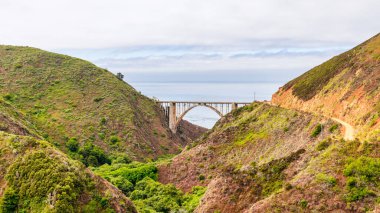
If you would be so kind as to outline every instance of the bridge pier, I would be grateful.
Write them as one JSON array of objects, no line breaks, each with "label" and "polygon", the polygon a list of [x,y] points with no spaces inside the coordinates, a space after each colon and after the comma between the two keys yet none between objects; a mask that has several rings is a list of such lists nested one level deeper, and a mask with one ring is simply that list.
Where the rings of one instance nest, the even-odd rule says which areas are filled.
[{"label": "bridge pier", "polygon": [[170,130],[174,133],[176,133],[177,129],[177,122],[176,107],[176,103],[174,102],[170,102],[169,109],[169,126]]},{"label": "bridge pier", "polygon": [[237,103],[233,103],[231,104],[232,106],[232,110],[234,110],[238,108],[238,104]]}]

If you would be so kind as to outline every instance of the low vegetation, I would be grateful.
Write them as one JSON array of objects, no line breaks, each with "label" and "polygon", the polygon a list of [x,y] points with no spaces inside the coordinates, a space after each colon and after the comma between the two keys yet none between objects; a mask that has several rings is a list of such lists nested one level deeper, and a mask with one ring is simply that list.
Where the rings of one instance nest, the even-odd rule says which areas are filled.
[{"label": "low vegetation", "polygon": [[377,192],[371,190],[374,188],[378,189],[380,186],[380,158],[374,158],[363,156],[361,156],[357,159],[349,159],[349,163],[347,165],[344,170],[344,174],[347,178],[346,185],[348,192],[345,197],[348,202],[358,201],[368,196],[376,196]]},{"label": "low vegetation", "polygon": [[321,133],[323,126],[322,124],[318,124],[314,129],[312,133],[311,132],[311,137],[316,137]]},{"label": "low vegetation", "polygon": [[132,193],[130,197],[135,204],[137,208],[140,212],[163,212],[167,213],[172,212],[193,212],[199,204],[201,198],[205,192],[206,188],[198,186],[194,187],[190,193],[185,194],[181,191],[177,189],[172,185],[164,185],[148,177],[147,177],[140,181],[136,184],[135,189]]},{"label": "low vegetation", "polygon": [[[186,191],[197,185],[207,186],[208,190],[204,198],[208,202],[202,202],[197,210],[204,212],[218,210],[222,212],[246,212],[249,205],[269,198],[285,191],[290,191],[297,187],[289,178],[298,173],[297,169],[306,165],[290,165],[296,164],[300,161],[307,161],[311,148],[314,152],[316,146],[320,143],[324,136],[331,136],[336,134],[329,131],[330,127],[337,123],[322,117],[261,103],[254,103],[248,106],[239,108],[220,120],[212,130],[195,144],[193,148],[184,151],[178,156],[173,159],[171,163],[159,166],[160,180],[164,183],[173,183],[180,188]],[[327,150],[329,145],[324,145],[320,150]],[[310,136],[315,131],[315,137]],[[322,128],[322,123],[327,128]],[[316,155],[322,153],[316,151]]]},{"label": "low vegetation", "polygon": [[[48,142],[37,140],[31,137],[13,135],[0,132],[0,177],[5,176],[6,186],[3,195],[0,200],[0,212],[8,213],[9,212],[77,212],[84,211],[95,208],[97,212],[113,212],[109,195],[104,194],[89,173],[85,169],[84,165],[77,161],[69,159],[62,153],[50,145]],[[132,206],[120,207],[127,212],[130,212]],[[124,205],[131,205],[120,199],[118,202],[124,202]]]},{"label": "low vegetation", "polygon": [[[156,103],[140,94],[124,82],[121,74],[114,75],[85,61],[28,47],[0,46],[0,212],[137,212],[195,212],[271,212],[361,212],[376,211],[380,200],[380,136],[378,128],[380,108],[377,100],[378,92],[378,67],[380,52],[380,35],[365,43],[324,63],[285,85],[279,93],[298,98],[288,102],[302,105],[302,101],[308,101],[320,96],[324,97],[336,90],[348,93],[338,95],[339,101],[330,96],[331,100],[309,105],[311,114],[261,103],[256,103],[236,109],[219,121],[214,128],[176,157],[158,158],[164,154],[179,153],[181,145],[176,135],[172,135],[165,126]],[[364,115],[343,111],[344,116],[352,114],[352,120],[374,131],[363,133],[369,140],[343,141],[338,124],[331,120],[313,113],[329,114],[330,103],[349,102],[358,97],[375,101],[363,106]],[[294,96],[283,91],[291,88]],[[341,105],[348,110],[355,108]]]},{"label": "low vegetation", "polygon": [[324,173],[320,173],[318,174],[317,174],[316,178],[318,182],[327,184],[327,185],[331,186],[335,186],[337,183],[337,182],[336,178],[330,175]]},{"label": "low vegetation", "polygon": [[327,84],[331,78],[332,78],[345,68],[351,66],[350,62],[350,58],[352,54],[348,52],[335,57],[324,63],[316,67],[305,73],[299,77],[291,81],[284,86],[284,89],[293,88],[293,94],[299,98],[303,100],[308,100],[312,98],[317,93],[322,90],[323,86]]},{"label": "low vegetation", "polygon": [[329,84],[331,79],[341,73],[350,71],[360,67],[366,69],[370,68],[370,64],[379,62],[378,57],[380,51],[379,44],[379,35],[377,35],[360,45],[346,52],[334,57],[322,64],[314,68],[286,84],[283,88],[285,90],[292,88],[293,94],[300,99],[306,101],[311,99],[317,94],[322,91],[323,87]]},{"label": "low vegetation", "polygon": [[199,204],[201,198],[205,192],[206,188],[198,186],[194,187],[190,193],[184,193],[171,184],[162,184],[157,181],[158,176],[157,163],[161,163],[159,161],[148,163],[133,162],[129,163],[120,163],[113,161],[112,165],[107,164],[93,169],[94,172],[108,180],[124,192],[134,203],[139,212],[176,212],[180,211],[187,212],[193,212]]},{"label": "low vegetation", "polygon": [[267,197],[273,193],[284,187],[285,176],[283,172],[289,165],[292,162],[298,159],[302,153],[306,152],[302,149],[294,153],[293,153],[287,157],[271,161],[268,163],[258,166],[254,163],[251,164],[252,168],[249,172],[252,178],[257,190],[261,189],[261,192],[256,192],[263,197]]},{"label": "low vegetation", "polygon": [[332,143],[330,138],[328,138],[323,140],[317,144],[316,149],[318,151],[322,151],[329,147],[331,144]]},{"label": "low vegetation", "polygon": [[[93,149],[97,152],[101,150],[110,155],[121,153],[126,153],[136,160],[145,160],[149,158],[156,158],[160,155],[171,153],[178,153],[181,146],[181,142],[178,137],[160,137],[160,135],[167,135],[169,131],[163,121],[159,106],[152,100],[142,95],[121,79],[121,75],[115,75],[86,61],[68,56],[52,53],[28,47],[4,46],[0,45],[0,98],[15,111],[23,115],[21,118],[25,119],[45,139],[63,151],[80,152],[79,145],[84,149],[89,148],[88,144],[94,144]],[[79,159],[87,165],[100,165],[108,162],[96,153],[90,154],[82,153]],[[151,133],[154,128],[158,135]]]},{"label": "low vegetation", "polygon": [[[11,197],[4,196],[4,199],[7,200],[12,197],[18,199],[13,201],[19,203],[18,209],[31,209],[34,211],[43,211],[46,206],[45,202],[55,207],[58,212],[73,212],[76,203],[81,192],[85,190],[85,186],[88,185],[89,178],[77,170],[78,165],[64,165],[58,156],[52,158],[48,156],[53,153],[47,153],[44,151],[39,150],[29,152],[23,157],[16,160],[9,168],[6,178],[8,182],[8,187],[6,195]],[[24,177],[21,179],[17,177]],[[46,200],[46,195],[48,196]]]}]

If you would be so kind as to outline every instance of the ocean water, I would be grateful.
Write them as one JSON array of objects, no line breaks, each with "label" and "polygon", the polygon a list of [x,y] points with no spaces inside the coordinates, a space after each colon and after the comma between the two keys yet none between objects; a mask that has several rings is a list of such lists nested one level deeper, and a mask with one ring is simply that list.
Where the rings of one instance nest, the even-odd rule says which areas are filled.
[{"label": "ocean water", "polygon": [[[238,102],[251,102],[255,100],[270,100],[272,95],[284,83],[253,83],[209,82],[164,82],[128,82],[137,90],[149,97],[158,99],[162,101],[215,101]],[[213,126],[220,117],[212,110],[206,107],[196,107],[190,111],[185,115],[184,119],[201,126],[208,128],[212,128]]]}]

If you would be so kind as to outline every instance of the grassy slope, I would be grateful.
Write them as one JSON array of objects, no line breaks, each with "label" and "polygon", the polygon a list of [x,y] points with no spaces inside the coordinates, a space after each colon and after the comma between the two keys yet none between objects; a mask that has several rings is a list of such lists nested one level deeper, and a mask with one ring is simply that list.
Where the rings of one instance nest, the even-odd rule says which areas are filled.
[{"label": "grassy slope", "polygon": [[135,212],[133,205],[122,193],[103,179],[96,176],[89,171],[85,169],[84,165],[77,161],[72,160],[45,141],[39,140],[29,136],[21,136],[0,132],[0,198],[1,196],[0,212],[13,212],[16,210],[22,212],[108,212],[112,209],[117,212]]},{"label": "grassy slope", "polygon": [[283,88],[286,90],[293,87],[293,94],[297,97],[305,101],[309,100],[322,90],[329,82],[331,80],[337,75],[342,72],[346,69],[354,70],[355,71],[360,68],[372,68],[378,64],[380,59],[380,33],[369,40],[351,50],[334,57],[326,62],[314,68],[293,80],[286,84]]},{"label": "grassy slope", "polygon": [[[207,191],[197,211],[202,212],[213,212],[217,210],[224,212],[240,212],[248,209],[250,205],[264,199],[272,194],[282,190],[288,185],[287,171],[293,169],[289,165],[302,159],[309,161],[312,156],[303,154],[325,137],[336,134],[330,132],[330,128],[337,124],[325,118],[259,103],[254,103],[231,113],[222,119],[209,134],[199,141],[197,145],[174,158],[170,163],[159,167],[159,181],[166,183],[172,183],[185,190],[189,190],[196,185],[202,185],[207,186]],[[321,132],[317,131],[319,124],[323,125]]]},{"label": "grassy slope", "polygon": [[278,193],[259,202],[253,204],[250,208],[249,212],[311,212],[309,211],[322,212],[340,211],[349,212],[367,212],[379,208],[378,203],[380,191],[379,183],[380,169],[380,161],[379,144],[360,143],[359,141],[353,141],[347,142],[339,140],[329,139],[311,147],[303,155],[311,157],[308,161],[296,161],[289,166],[295,168],[287,172],[288,178],[288,186]]},{"label": "grassy slope", "polygon": [[[380,33],[362,44],[316,67],[288,83],[275,94],[273,95],[272,102],[284,107],[298,109],[315,113],[320,113],[330,117],[338,117],[355,126],[367,135],[366,132],[378,129],[380,126],[380,89],[379,85],[380,75]],[[371,136],[371,140],[377,140],[378,132],[374,132]]]},{"label": "grassy slope", "polygon": [[379,81],[380,77],[380,33],[362,44],[347,52],[335,57],[319,66],[309,71],[288,83],[273,96],[272,102],[281,106],[330,116],[339,117],[354,125],[359,132],[358,136],[361,141],[357,140],[348,142],[334,139],[329,139],[314,147],[310,147],[304,156],[314,156],[307,162],[294,162],[293,167],[297,168],[304,167],[294,176],[289,174],[289,186],[285,190],[251,206],[248,212],[305,212],[312,211],[323,212],[340,210],[354,212],[366,212],[370,210],[378,211],[379,207],[380,184],[379,123],[380,109],[379,105],[380,95]]},{"label": "grassy slope", "polygon": [[126,152],[134,159],[153,158],[163,154],[177,152],[180,146],[176,137],[171,134],[165,126],[158,107],[154,102],[140,94],[127,84],[117,78],[111,73],[106,70],[99,68],[88,62],[67,56],[51,53],[37,49],[26,47],[0,46],[0,94],[8,105],[17,109],[22,116],[32,124],[45,139],[65,150],[65,142],[70,138],[75,137],[82,144],[88,141],[97,145],[108,152],[114,153],[119,152]]}]

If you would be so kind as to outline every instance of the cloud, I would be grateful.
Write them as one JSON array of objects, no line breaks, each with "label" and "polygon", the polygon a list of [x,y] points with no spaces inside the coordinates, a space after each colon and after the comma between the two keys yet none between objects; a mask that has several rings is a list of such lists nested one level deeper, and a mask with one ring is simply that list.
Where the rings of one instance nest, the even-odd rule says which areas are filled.
[{"label": "cloud", "polygon": [[183,72],[235,71],[256,72],[270,70],[286,71],[303,69],[304,71],[309,68],[318,64],[332,56],[347,50],[349,46],[334,47],[329,44],[324,44],[316,45],[307,42],[302,45],[300,41],[297,45],[283,42],[279,45],[269,43],[265,45],[260,41],[256,41],[248,45],[242,44],[212,46],[208,45],[190,46],[152,46],[117,48],[94,49],[70,50],[60,50],[61,53],[72,55],[92,61],[99,66],[104,67],[114,72],[124,72],[127,76],[129,73],[154,72],[159,73],[165,72],[174,73],[172,72],[185,73]]},{"label": "cloud", "polygon": [[380,26],[378,9],[380,5],[379,0],[313,0],[309,1],[289,0],[267,0],[263,1],[255,0],[154,0],[112,0],[108,1],[98,0],[84,0],[78,1],[70,0],[60,1],[38,0],[2,0],[0,10],[0,43],[35,46],[42,48],[54,49],[61,48],[99,48],[144,45],[218,45],[231,44],[258,39],[266,40],[285,39],[323,41],[334,42],[357,43],[378,32]]},{"label": "cloud", "polygon": [[205,72],[224,73],[226,79],[230,78],[226,72],[253,73],[259,75],[266,71],[272,73],[287,73],[288,78],[301,70],[305,71],[329,58],[358,44],[379,32],[380,26],[379,0],[311,0],[307,1],[293,0],[156,0],[79,0],[52,1],[48,0],[0,0],[0,43],[7,44],[33,46],[86,59],[91,61],[114,72],[135,73],[183,73],[190,72],[201,73]]}]

